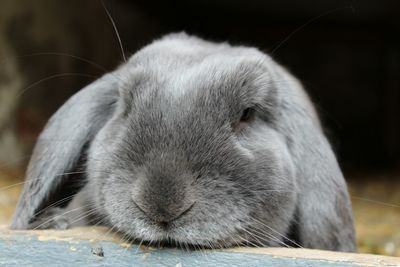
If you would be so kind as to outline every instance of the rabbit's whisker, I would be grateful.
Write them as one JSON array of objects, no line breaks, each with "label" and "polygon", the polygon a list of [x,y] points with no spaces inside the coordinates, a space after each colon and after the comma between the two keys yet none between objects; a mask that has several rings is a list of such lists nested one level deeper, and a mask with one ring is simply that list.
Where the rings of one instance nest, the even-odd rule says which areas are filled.
[{"label": "rabbit's whisker", "polygon": [[56,215],[47,220],[32,229],[35,230],[40,229],[41,227],[47,224],[53,220],[58,217],[64,216],[68,214],[78,210],[81,209],[85,209],[87,207],[94,204],[89,204],[87,205],[83,205],[79,207],[69,210],[66,211],[66,212],[59,214]]},{"label": "rabbit's whisker", "polygon": [[49,209],[53,207],[63,203],[71,199],[77,195],[78,194],[74,194],[59,200],[42,209],[41,209],[34,214],[33,216],[35,217],[40,214]]},{"label": "rabbit's whisker", "polygon": [[117,28],[113,18],[112,17],[105,4],[103,0],[100,0],[103,7],[109,19],[112,24],[114,30],[116,34],[118,40],[119,46],[123,60],[125,61],[123,62],[127,62],[127,61],[123,47],[121,39]]},{"label": "rabbit's whisker", "polygon": [[60,77],[75,76],[87,77],[88,78],[96,79],[97,77],[92,75],[79,73],[58,73],[60,74],[55,74],[44,78],[39,80],[40,81],[35,82],[21,90],[17,96],[18,97],[20,97],[26,92],[33,87],[38,85],[39,84],[48,80],[49,80]]},{"label": "rabbit's whisker", "polygon": [[96,207],[98,208],[94,208],[89,210],[85,212],[79,216],[72,219],[74,220],[69,223],[72,225],[77,222],[82,220],[96,213],[100,208],[101,207]]},{"label": "rabbit's whisker", "polygon": [[274,232],[283,238],[292,243],[301,248],[303,248],[302,246],[293,240],[280,233],[279,232],[268,225],[255,218],[253,218],[254,221],[259,224],[265,227],[266,227],[270,230]]},{"label": "rabbit's whisker", "polygon": [[14,187],[21,186],[19,185],[24,185],[26,183],[32,182],[34,181],[41,180],[41,178],[37,178],[35,179],[31,179],[21,182],[16,183],[0,188],[0,192],[3,191],[10,189]]},{"label": "rabbit's whisker", "polygon": [[256,232],[261,235],[271,240],[275,241],[281,245],[288,248],[293,247],[280,240],[279,238],[268,232],[259,228],[253,227],[250,226],[254,232]]},{"label": "rabbit's whisker", "polygon": [[[40,180],[43,178],[30,178],[24,181],[20,182],[5,186],[0,188],[0,192],[3,191],[8,190],[8,189],[22,185]],[[76,174],[80,174],[89,173],[86,171],[81,171],[77,172],[69,172],[57,174],[56,173],[55,177],[67,175]],[[94,171],[91,173],[109,174],[113,173],[110,171],[106,171],[102,170],[104,171]]]},{"label": "rabbit's whisker", "polygon": [[4,63],[5,62],[12,59],[22,59],[31,57],[44,56],[60,56],[69,57],[89,64],[105,72],[106,72],[110,71],[108,70],[99,64],[95,62],[85,58],[75,55],[66,53],[58,52],[53,52],[49,51],[51,52],[43,52],[27,54],[22,55],[18,55],[10,57],[3,58],[0,62]]},{"label": "rabbit's whisker", "polygon": [[251,241],[247,238],[246,237],[238,236],[238,238],[242,240],[245,244],[249,244],[255,247],[259,248],[259,246]]},{"label": "rabbit's whisker", "polygon": [[380,201],[362,197],[351,195],[351,198],[363,201],[368,202],[372,204],[382,205],[391,208],[400,208],[400,205],[398,204],[391,203],[385,202]]},{"label": "rabbit's whisker", "polygon": [[275,46],[270,53],[272,55],[284,44],[293,36],[307,26],[317,20],[321,18],[332,14],[343,10],[349,9],[354,12],[354,8],[351,4],[350,6],[341,7],[330,10],[327,11],[317,16],[312,18],[303,24],[301,25],[289,34],[281,41]]}]

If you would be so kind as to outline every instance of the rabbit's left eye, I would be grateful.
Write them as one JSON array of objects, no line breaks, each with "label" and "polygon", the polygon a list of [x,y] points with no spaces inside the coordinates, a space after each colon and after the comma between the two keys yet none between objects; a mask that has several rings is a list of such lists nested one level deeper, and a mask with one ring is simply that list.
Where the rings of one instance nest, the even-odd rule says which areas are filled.
[{"label": "rabbit's left eye", "polygon": [[254,119],[255,114],[255,110],[252,108],[248,108],[244,109],[241,115],[240,120],[233,124],[232,125],[233,130],[238,133],[239,132],[249,123]]},{"label": "rabbit's left eye", "polygon": [[255,110],[251,108],[246,108],[242,113],[240,120],[240,122],[247,122],[251,120],[254,116]]}]

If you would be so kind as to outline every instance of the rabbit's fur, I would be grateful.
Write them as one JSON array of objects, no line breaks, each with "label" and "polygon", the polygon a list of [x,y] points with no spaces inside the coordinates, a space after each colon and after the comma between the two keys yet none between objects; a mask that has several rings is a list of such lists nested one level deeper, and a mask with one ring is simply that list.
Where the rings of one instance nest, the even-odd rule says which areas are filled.
[{"label": "rabbit's fur", "polygon": [[[330,146],[322,131],[314,108],[298,81],[268,56],[254,48],[213,43],[181,33],[166,36],[143,48],[115,71],[92,83],[72,97],[55,113],[40,136],[27,171],[27,181],[11,226],[15,229],[54,227],[69,227],[81,219],[87,224],[106,224],[136,240],[171,242],[209,247],[224,247],[238,245],[277,246],[294,246],[354,252],[355,246],[351,206],[343,176]],[[57,200],[57,194],[69,195],[80,190],[67,207],[52,206],[42,211]],[[255,111],[247,121],[240,120],[247,107]],[[78,178],[67,174],[77,170],[84,173]]]}]

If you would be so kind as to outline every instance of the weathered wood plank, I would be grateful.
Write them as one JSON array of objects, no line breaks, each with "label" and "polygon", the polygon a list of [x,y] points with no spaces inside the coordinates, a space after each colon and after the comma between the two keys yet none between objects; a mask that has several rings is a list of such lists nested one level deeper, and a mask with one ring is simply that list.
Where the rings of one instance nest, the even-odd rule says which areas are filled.
[{"label": "weathered wood plank", "polygon": [[[43,231],[11,231],[3,227],[0,231],[0,266],[176,266],[263,266],[352,266],[400,266],[400,258],[364,254],[342,253],[304,249],[268,248],[257,249],[253,248],[241,248],[213,251],[193,251],[189,252],[177,249],[169,248],[154,249],[125,243],[117,236],[108,232],[103,228],[81,228],[64,231],[47,230]],[[103,252],[104,256],[98,256]]]}]

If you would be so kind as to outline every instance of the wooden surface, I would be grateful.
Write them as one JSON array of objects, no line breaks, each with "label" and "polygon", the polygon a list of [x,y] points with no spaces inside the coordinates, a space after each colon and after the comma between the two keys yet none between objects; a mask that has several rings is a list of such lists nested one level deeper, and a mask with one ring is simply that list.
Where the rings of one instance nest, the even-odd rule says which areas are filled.
[{"label": "wooden surface", "polygon": [[296,266],[400,266],[400,258],[365,254],[343,253],[304,249],[270,248],[237,248],[222,250],[216,250],[188,251],[171,248],[154,248],[129,244],[121,241],[119,237],[103,228],[80,228],[63,231],[50,230],[34,231],[11,231],[4,227],[0,227],[0,266],[140,266],[172,266],[176,267],[191,266]]}]

